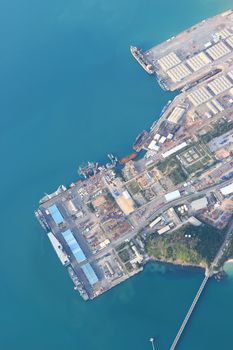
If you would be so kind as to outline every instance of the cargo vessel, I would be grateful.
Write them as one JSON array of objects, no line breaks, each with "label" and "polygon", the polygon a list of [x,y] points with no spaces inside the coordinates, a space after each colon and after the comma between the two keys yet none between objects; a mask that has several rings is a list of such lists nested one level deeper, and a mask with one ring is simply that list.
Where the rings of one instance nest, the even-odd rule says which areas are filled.
[{"label": "cargo vessel", "polygon": [[133,56],[142,67],[148,74],[153,74],[154,72],[153,66],[147,62],[146,61],[144,56],[140,49],[136,48],[138,47],[130,46],[130,49],[131,53]]}]

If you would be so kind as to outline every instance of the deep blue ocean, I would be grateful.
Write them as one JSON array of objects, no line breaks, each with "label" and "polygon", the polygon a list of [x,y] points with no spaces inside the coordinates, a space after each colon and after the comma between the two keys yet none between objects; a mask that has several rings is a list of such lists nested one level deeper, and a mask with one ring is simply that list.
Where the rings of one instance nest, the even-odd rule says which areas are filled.
[{"label": "deep blue ocean", "polygon": [[[171,343],[203,277],[200,271],[193,271],[151,264],[140,274],[93,301],[85,303],[75,291],[67,273],[58,260],[44,232],[34,217],[34,212],[43,193],[53,191],[61,184],[68,185],[77,179],[77,167],[81,162],[89,160],[105,162],[107,153],[112,152],[119,156],[123,156],[131,152],[131,146],[138,133],[157,119],[165,103],[175,94],[162,92],[153,77],[147,75],[131,57],[128,47],[132,44],[146,49],[170,37],[201,20],[230,7],[233,0],[127,0],[0,0],[0,170],[1,200],[0,279],[1,283],[0,300],[0,350],[61,350],[65,349],[88,350],[150,350],[149,336],[156,337],[156,350],[167,350]],[[182,350],[219,350],[232,349],[233,276],[228,265],[228,276],[220,284],[211,279],[177,349]]]}]

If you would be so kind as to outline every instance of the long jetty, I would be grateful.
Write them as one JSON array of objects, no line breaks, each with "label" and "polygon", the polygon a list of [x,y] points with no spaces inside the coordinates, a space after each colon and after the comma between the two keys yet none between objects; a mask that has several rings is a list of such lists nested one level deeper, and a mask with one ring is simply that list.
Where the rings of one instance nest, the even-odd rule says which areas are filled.
[{"label": "long jetty", "polygon": [[201,284],[199,289],[192,303],[180,328],[170,348],[170,350],[174,350],[175,349],[180,338],[190,318],[195,307],[198,302],[201,295],[207,283],[210,276],[211,275],[207,272],[205,277]]}]

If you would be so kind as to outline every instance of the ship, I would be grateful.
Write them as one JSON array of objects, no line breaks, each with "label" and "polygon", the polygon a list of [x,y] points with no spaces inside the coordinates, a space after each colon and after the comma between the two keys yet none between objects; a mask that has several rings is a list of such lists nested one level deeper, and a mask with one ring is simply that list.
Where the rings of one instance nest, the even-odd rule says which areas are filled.
[{"label": "ship", "polygon": [[141,50],[134,46],[130,46],[130,49],[131,53],[133,56],[142,67],[148,74],[153,74],[154,72],[153,66],[150,63],[146,62],[145,58]]},{"label": "ship", "polygon": [[149,137],[149,133],[147,131],[143,130],[137,137],[133,145],[133,149],[137,152],[140,152],[144,144],[148,138]]},{"label": "ship", "polygon": [[120,159],[119,162],[121,164],[125,164],[129,161],[137,157],[137,153],[133,153],[131,154],[126,156]]}]

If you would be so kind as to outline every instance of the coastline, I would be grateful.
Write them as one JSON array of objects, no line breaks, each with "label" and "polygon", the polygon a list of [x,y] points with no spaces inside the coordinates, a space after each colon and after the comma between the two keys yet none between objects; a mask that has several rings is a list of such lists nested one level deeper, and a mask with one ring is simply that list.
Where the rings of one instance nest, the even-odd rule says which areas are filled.
[{"label": "coastline", "polygon": [[[201,271],[205,273],[207,267],[203,265],[199,265],[184,263],[177,261],[173,261],[175,262],[169,261],[157,260],[151,257],[150,258],[149,262],[154,263],[158,263],[160,265],[171,266],[179,268],[183,268],[188,269],[197,270]],[[232,262],[233,264],[233,260],[232,258]]]}]

